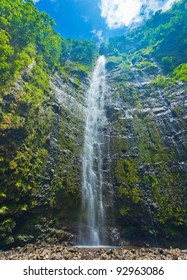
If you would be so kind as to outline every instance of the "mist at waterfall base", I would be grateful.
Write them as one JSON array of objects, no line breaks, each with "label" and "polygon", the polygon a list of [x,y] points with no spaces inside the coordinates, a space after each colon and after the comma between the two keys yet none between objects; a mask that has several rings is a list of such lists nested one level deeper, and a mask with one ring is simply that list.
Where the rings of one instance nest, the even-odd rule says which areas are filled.
[{"label": "mist at waterfall base", "polygon": [[83,172],[82,176],[83,180],[82,185],[82,204],[80,218],[80,223],[78,239],[78,245],[87,246],[98,246],[107,245],[107,240],[105,240],[105,234],[106,228],[105,220],[106,216],[103,198],[103,146],[104,142],[103,135],[103,128],[106,121],[105,103],[106,87],[105,56],[100,56],[97,61],[92,76],[89,89],[86,95],[85,124],[84,142],[82,162],[83,162]]}]

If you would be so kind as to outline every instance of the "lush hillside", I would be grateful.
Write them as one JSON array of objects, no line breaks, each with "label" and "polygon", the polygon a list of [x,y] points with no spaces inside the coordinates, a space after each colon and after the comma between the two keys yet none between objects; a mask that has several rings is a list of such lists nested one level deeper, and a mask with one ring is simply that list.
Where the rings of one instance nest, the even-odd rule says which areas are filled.
[{"label": "lush hillside", "polygon": [[170,76],[185,81],[187,80],[186,66],[187,56],[187,40],[186,42],[187,34],[187,4],[185,0],[183,0],[173,5],[173,8],[164,13],[158,12],[142,26],[132,31],[128,34],[124,36],[111,38],[107,44],[102,44],[100,51],[108,56],[113,56],[120,61],[120,56],[122,59],[126,58],[127,65],[130,65],[130,61],[140,69],[146,69],[151,71],[151,67],[154,68],[154,64],[149,61],[156,62],[161,67],[164,74],[170,74]]},{"label": "lush hillside", "polygon": [[65,62],[65,56],[67,59],[67,52],[71,53],[72,60],[76,61],[76,60],[83,64],[88,64],[92,63],[95,57],[95,47],[91,42],[87,41],[82,42],[74,40],[74,45],[72,49],[72,43],[66,42],[54,31],[53,27],[56,23],[44,12],[41,13],[36,9],[32,1],[23,1],[19,0],[11,1],[7,1],[1,0],[1,2],[0,33],[2,45],[1,46],[1,66],[0,70],[1,76],[1,87],[8,81],[11,81],[19,75],[20,71],[24,69],[35,59],[39,61],[40,67],[44,66],[46,70],[53,67],[58,66]]},{"label": "lush hillside", "polygon": [[[53,82],[57,84],[59,78],[68,87],[64,90],[81,100],[81,91],[80,86],[91,69],[97,53],[95,45],[88,41],[64,40],[53,30],[54,22],[47,14],[39,12],[31,1],[12,0],[1,0],[0,31],[1,40],[0,51],[0,175],[0,243],[4,245],[13,244],[16,239],[23,242],[34,237],[24,237],[24,231],[16,237],[11,233],[14,229],[25,223],[20,222],[25,215],[31,218],[30,226],[26,225],[26,232],[34,230],[28,229],[33,223],[33,211],[39,211],[35,218],[35,225],[42,217],[42,211],[49,215],[57,206],[65,217],[68,206],[74,203],[72,192],[77,179],[79,175],[73,165],[73,161],[77,155],[78,136],[73,135],[79,126],[75,127],[76,117],[68,115],[66,108],[62,110],[55,96],[55,92],[52,88],[50,80],[54,77]],[[66,176],[61,175],[70,164],[72,165],[66,172]],[[53,138],[56,139],[58,147],[54,148]],[[57,203],[66,201],[63,207]],[[35,230],[35,234],[39,236],[39,232]],[[46,207],[47,211],[39,210]],[[57,71],[59,76],[54,76]],[[79,195],[76,193],[77,200]]]}]

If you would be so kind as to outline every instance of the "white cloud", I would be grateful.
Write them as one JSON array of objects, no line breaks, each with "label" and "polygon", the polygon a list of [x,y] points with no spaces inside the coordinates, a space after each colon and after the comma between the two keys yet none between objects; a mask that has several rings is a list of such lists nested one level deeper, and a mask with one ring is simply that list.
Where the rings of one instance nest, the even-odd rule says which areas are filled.
[{"label": "white cloud", "polygon": [[90,16],[82,16],[82,18],[84,22],[88,22],[90,18],[88,17]]},{"label": "white cloud", "polygon": [[162,8],[163,11],[165,11],[169,9],[176,1],[177,3],[177,0],[170,0],[166,1],[166,2]]},{"label": "white cloud", "polygon": [[179,0],[101,0],[100,7],[101,11],[101,15],[104,19],[105,17],[106,22],[110,29],[114,29],[119,28],[123,26],[127,26],[134,22],[139,22],[143,20],[144,18],[148,18],[150,14],[150,13],[155,12],[160,9],[164,11],[168,10],[172,5],[175,2]]},{"label": "white cloud", "polygon": [[103,35],[103,31],[102,30],[98,30],[94,29],[90,32],[93,33],[95,37],[96,37],[100,44],[101,43],[104,41]]},{"label": "white cloud", "polygon": [[141,4],[139,0],[133,0],[135,1],[129,0],[102,0],[101,5],[101,16],[105,18],[108,25],[110,29],[118,28],[125,25],[126,27],[131,22],[133,18],[139,14],[141,6]]},{"label": "white cloud", "polygon": [[[34,4],[40,2],[42,0],[33,0],[33,2]],[[50,0],[51,2],[55,2],[55,3],[59,0]],[[79,0],[75,0],[77,1]]]}]

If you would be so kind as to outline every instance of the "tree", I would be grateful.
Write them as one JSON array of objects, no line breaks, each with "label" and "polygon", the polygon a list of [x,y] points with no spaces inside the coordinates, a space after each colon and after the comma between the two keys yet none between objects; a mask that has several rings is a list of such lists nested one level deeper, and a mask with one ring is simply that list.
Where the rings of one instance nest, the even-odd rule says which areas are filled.
[{"label": "tree", "polygon": [[10,74],[10,64],[11,58],[14,52],[13,48],[9,45],[10,38],[9,34],[5,31],[1,29],[0,30],[0,67],[0,84],[2,84],[9,78]]}]

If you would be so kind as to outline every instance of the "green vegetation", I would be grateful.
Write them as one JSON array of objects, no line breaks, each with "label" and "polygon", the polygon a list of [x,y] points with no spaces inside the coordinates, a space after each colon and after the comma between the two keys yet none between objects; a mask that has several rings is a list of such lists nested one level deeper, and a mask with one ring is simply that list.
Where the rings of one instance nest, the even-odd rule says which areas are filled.
[{"label": "green vegetation", "polygon": [[[62,79],[76,96],[81,99],[80,85],[90,72],[98,53],[95,45],[91,41],[64,40],[53,29],[55,22],[46,13],[38,11],[32,1],[12,0],[0,0],[1,11],[0,18],[0,139],[0,246],[15,244],[19,242],[23,243],[30,239],[28,233],[37,237],[40,233],[34,228],[38,220],[33,222],[34,212],[41,216],[40,209],[44,209],[43,214],[49,220],[52,212],[63,212],[63,216],[58,215],[54,222],[58,227],[59,220],[66,218],[70,220],[77,215],[78,211],[72,211],[72,218],[67,215],[73,207],[78,209],[80,166],[74,166],[74,162],[79,156],[81,148],[77,149],[76,142],[81,142],[79,134],[82,128],[82,122],[79,128],[79,132],[74,135],[76,124],[72,117],[68,116],[68,110],[61,108],[57,103],[55,95],[50,85],[50,78],[53,73],[58,72]],[[54,137],[58,143],[58,153],[51,142]],[[67,125],[72,132],[66,131]],[[58,135],[54,136],[56,130],[58,130]],[[22,222],[26,216],[27,222]],[[22,235],[16,233],[21,231]]]},{"label": "green vegetation", "polygon": [[[187,34],[187,8],[185,0],[181,0],[173,5],[173,8],[164,13],[160,11],[156,12],[156,14],[143,25],[124,36],[110,38],[109,43],[101,45],[100,52],[108,56],[115,56],[124,55],[130,56],[133,63],[138,63],[138,68],[143,70],[148,67],[152,67],[150,60],[153,59],[161,67],[164,74],[171,74],[174,69],[174,77],[177,79],[181,79],[181,74],[177,74],[180,69],[179,65],[187,62],[187,51],[186,53],[187,44],[186,40]],[[147,72],[152,72],[153,69],[149,68]]]},{"label": "green vegetation", "polygon": [[159,76],[150,83],[156,88],[166,88],[168,83],[167,84],[167,80],[164,78],[160,76]]},{"label": "green vegetation", "polygon": [[97,54],[97,50],[95,45],[93,42],[86,40],[80,40],[80,41],[72,39],[67,39],[69,40],[63,40],[62,43],[62,54],[60,60],[61,58],[62,63],[64,63],[68,60],[84,65],[89,65],[91,66],[95,61]]},{"label": "green vegetation", "polygon": [[[40,63],[41,59],[46,66],[50,67],[58,65],[61,52],[61,37],[53,30],[54,21],[44,13],[39,13],[32,2],[33,1],[23,1],[17,0],[13,1],[9,0],[6,1],[2,0],[0,2],[1,7],[0,28],[0,34],[3,44],[1,47],[1,55],[2,59],[0,67],[0,72],[5,72],[1,77],[0,86],[4,86],[6,82],[12,80],[26,67],[32,62],[34,58]],[[38,55],[35,57],[36,50]]]},{"label": "green vegetation", "polygon": [[175,79],[185,82],[187,82],[187,64],[185,63],[180,65],[173,71],[172,75]]}]

